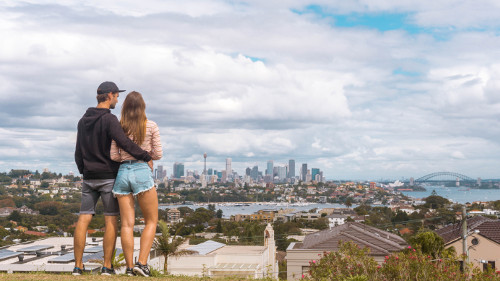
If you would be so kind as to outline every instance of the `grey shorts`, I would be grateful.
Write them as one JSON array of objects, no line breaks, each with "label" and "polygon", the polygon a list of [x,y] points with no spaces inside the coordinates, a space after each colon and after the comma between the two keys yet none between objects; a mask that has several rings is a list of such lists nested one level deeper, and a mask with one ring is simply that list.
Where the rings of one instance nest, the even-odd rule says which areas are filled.
[{"label": "grey shorts", "polygon": [[80,214],[90,214],[95,215],[96,204],[100,196],[103,203],[105,216],[115,216],[119,215],[119,207],[117,199],[113,196],[112,191],[114,185],[115,179],[94,179],[92,180],[83,180],[82,187],[82,196],[81,203]]}]

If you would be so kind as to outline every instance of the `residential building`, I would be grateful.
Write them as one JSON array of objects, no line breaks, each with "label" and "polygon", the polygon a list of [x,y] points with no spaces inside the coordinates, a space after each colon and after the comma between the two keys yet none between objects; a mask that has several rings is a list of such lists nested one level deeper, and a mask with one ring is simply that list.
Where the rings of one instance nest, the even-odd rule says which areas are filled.
[{"label": "residential building", "polygon": [[236,221],[242,221],[246,220],[255,221],[263,221],[269,223],[274,221],[275,214],[276,210],[267,210],[263,209],[265,210],[260,210],[253,214],[239,214],[232,216],[231,215],[231,220]]},{"label": "residential building", "polygon": [[179,257],[172,256],[168,258],[168,268],[169,274],[179,275],[217,277],[224,276],[234,276],[239,279],[244,278],[253,278],[257,279],[264,278],[278,279],[278,265],[276,259],[276,249],[274,237],[274,230],[269,223],[264,230],[264,246],[231,246],[210,240],[200,244],[192,246],[183,244],[181,249],[185,249],[195,251],[193,255],[177,256]]},{"label": "residential building", "polygon": [[168,222],[178,222],[180,219],[180,211],[176,208],[172,208],[167,211],[167,218]]},{"label": "residential building", "polygon": [[398,236],[388,232],[380,230],[374,227],[354,222],[347,222],[345,224],[311,234],[307,235],[301,243],[297,242],[292,242],[287,249],[287,280],[298,280],[309,271],[310,261],[319,259],[324,255],[325,251],[339,251],[339,241],[347,242],[351,241],[362,247],[366,247],[370,248],[370,254],[378,263],[382,263],[386,255],[403,250],[408,245],[405,240]]},{"label": "residential building", "polygon": [[[474,265],[484,270],[489,264],[496,271],[500,269],[500,220],[487,218],[480,215],[478,215],[471,218],[467,219],[467,245],[469,249],[469,259]],[[442,237],[445,243],[445,248],[454,247],[457,256],[463,255],[463,238],[462,222],[459,222],[434,231]]]},{"label": "residential building", "polygon": [[342,225],[346,222],[347,216],[348,215],[338,214],[332,214],[328,216],[327,216],[329,227],[330,229],[336,226]]}]

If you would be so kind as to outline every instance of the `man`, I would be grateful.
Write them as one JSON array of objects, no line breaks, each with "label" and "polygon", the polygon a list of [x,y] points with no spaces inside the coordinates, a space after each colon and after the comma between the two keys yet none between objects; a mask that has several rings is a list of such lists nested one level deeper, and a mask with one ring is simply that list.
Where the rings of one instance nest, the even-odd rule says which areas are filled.
[{"label": "man", "polygon": [[97,107],[88,109],[79,122],[75,154],[75,161],[83,177],[81,207],[79,217],[74,234],[74,244],[75,266],[72,275],[79,275],[83,273],[84,269],[82,258],[85,246],[87,229],[95,212],[95,207],[100,196],[104,206],[105,226],[105,232],[103,240],[104,262],[101,272],[104,275],[110,275],[115,273],[111,263],[111,259],[115,248],[117,233],[117,217],[119,213],[118,203],[112,192],[113,187],[120,163],[115,162],[110,159],[110,146],[113,139],[120,147],[136,158],[152,165],[151,156],[132,141],[126,136],[116,116],[110,113],[110,109],[114,108],[118,101],[119,93],[124,91],[119,89],[114,82],[102,82],[97,89]]}]

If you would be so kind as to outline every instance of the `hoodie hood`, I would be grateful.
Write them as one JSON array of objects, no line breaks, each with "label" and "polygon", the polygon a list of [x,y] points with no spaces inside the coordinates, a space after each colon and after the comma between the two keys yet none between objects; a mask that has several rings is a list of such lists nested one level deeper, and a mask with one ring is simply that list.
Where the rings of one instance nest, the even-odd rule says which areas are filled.
[{"label": "hoodie hood", "polygon": [[102,108],[88,108],[85,114],[83,115],[82,120],[84,126],[86,130],[93,128],[95,124],[102,116],[111,112],[110,109]]}]

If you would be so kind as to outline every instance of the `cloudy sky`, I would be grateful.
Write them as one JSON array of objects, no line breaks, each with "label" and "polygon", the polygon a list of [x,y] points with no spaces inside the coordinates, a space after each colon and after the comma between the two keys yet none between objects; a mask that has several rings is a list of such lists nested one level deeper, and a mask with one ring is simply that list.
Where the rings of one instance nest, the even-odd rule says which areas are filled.
[{"label": "cloudy sky", "polygon": [[[166,165],[170,176],[173,162],[184,162],[187,169],[202,169],[202,153],[208,152],[208,167],[222,170],[226,156],[232,158],[234,170],[242,174],[245,168],[256,164],[264,171],[266,160],[273,159],[276,166],[291,159],[322,169],[327,179],[397,179],[423,176],[433,172],[448,171],[461,173],[474,178],[500,178],[500,2],[496,0],[459,1],[443,0],[270,1],[266,0],[238,1],[164,1],[50,0],[15,1],[5,0],[0,5],[0,172],[15,169],[44,169],[65,173],[77,170],[73,158],[77,122],[88,107],[96,105],[96,88],[103,81],[112,80],[128,92],[136,90],[142,93],[146,101],[148,118],[158,122],[166,156],[157,163]],[[119,117],[120,103],[113,112]]]}]

